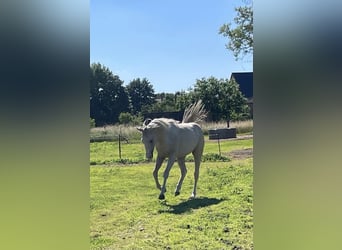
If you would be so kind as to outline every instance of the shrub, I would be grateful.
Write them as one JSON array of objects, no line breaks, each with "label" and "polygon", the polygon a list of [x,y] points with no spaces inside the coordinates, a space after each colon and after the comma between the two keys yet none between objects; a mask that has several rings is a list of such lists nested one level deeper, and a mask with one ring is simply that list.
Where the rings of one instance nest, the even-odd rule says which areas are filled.
[{"label": "shrub", "polygon": [[[227,162],[231,160],[228,157],[214,153],[204,153],[202,157],[202,162]],[[189,155],[186,157],[186,161],[189,162],[194,162],[194,160],[193,155]]]},{"label": "shrub", "polygon": [[133,118],[133,117],[130,113],[124,112],[122,113],[120,113],[119,118],[120,125],[121,124],[128,124],[132,122]]},{"label": "shrub", "polygon": [[120,113],[119,118],[119,120],[120,124],[131,125],[140,125],[142,122],[142,117],[140,116],[136,116],[131,114],[127,112],[122,112],[124,113]]},{"label": "shrub", "polygon": [[94,128],[96,126],[95,119],[91,118],[90,119],[90,128]]}]

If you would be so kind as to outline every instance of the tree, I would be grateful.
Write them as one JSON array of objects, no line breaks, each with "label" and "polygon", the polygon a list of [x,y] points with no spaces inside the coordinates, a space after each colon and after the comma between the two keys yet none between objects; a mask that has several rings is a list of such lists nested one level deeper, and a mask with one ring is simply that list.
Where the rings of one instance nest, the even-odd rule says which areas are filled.
[{"label": "tree", "polygon": [[95,119],[97,126],[107,124],[112,124],[118,122],[118,117],[121,112],[129,111],[129,102],[128,95],[123,86],[122,87],[123,83],[118,76],[113,74],[108,68],[104,66],[99,63],[93,63],[90,67],[90,114],[91,118]]},{"label": "tree", "polygon": [[172,112],[177,111],[176,104],[176,95],[173,93],[167,93],[163,92],[161,93],[157,93],[156,96],[156,103],[149,107],[146,111],[151,112]]},{"label": "tree", "polygon": [[246,99],[239,90],[239,86],[234,80],[222,79],[219,80],[213,77],[207,78],[198,79],[194,87],[194,94],[197,98],[202,100],[205,105],[206,110],[210,112],[211,118],[215,121],[224,120],[235,120],[240,119],[247,115],[248,115],[248,108]]},{"label": "tree", "polygon": [[229,39],[228,45],[226,43],[226,48],[232,51],[234,56],[236,60],[243,58],[246,54],[253,54],[253,13],[252,4],[247,0],[246,6],[242,6],[235,8],[235,10],[237,15],[234,19],[235,25],[233,28],[231,23],[222,25],[219,30],[219,34],[221,34]]},{"label": "tree", "polygon": [[132,80],[126,87],[130,100],[132,108],[132,113],[137,114],[142,111],[143,106],[149,106],[155,103],[155,96],[153,87],[149,81],[145,78],[142,79],[139,78]]},{"label": "tree", "polygon": [[176,92],[176,109],[179,110],[185,110],[188,106],[196,101],[196,96],[195,98],[194,92],[192,88],[190,88],[186,91],[183,90],[179,92]]},{"label": "tree", "polygon": [[204,104],[207,111],[209,111],[212,116],[212,120],[216,121],[220,120],[221,114],[221,110],[219,104],[219,100],[225,97],[222,96],[223,93],[220,92],[220,85],[219,87],[220,82],[215,78],[211,77],[207,79],[206,78],[198,79],[197,78],[196,83],[194,87],[194,93],[197,98],[201,99]]}]

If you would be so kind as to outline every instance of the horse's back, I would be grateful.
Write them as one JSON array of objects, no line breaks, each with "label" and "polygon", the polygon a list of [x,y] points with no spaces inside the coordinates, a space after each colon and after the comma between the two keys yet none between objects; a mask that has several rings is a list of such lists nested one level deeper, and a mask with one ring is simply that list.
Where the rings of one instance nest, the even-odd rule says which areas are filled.
[{"label": "horse's back", "polygon": [[170,154],[176,154],[176,157],[183,157],[195,151],[203,152],[204,138],[203,133],[201,127],[196,123],[180,123],[171,119],[159,118],[153,120],[151,123],[159,124],[158,125],[160,129],[155,130],[157,134],[156,135],[158,139],[156,143],[156,148],[160,156],[170,156]]},{"label": "horse's back", "polygon": [[202,130],[200,126],[196,123],[182,123],[178,124],[179,129],[178,142],[178,147],[179,147],[178,151],[179,155],[185,156],[186,155],[192,152],[197,148],[198,148],[202,151],[203,150],[204,142],[204,138]]}]

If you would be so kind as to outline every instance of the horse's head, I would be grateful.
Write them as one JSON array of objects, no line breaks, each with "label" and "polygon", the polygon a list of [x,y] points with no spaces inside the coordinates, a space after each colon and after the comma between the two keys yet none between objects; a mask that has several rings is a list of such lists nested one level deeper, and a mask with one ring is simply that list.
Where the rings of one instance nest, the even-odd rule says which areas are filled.
[{"label": "horse's head", "polygon": [[155,145],[155,133],[153,124],[149,125],[150,124],[152,120],[150,119],[146,119],[144,122],[142,127],[137,127],[137,128],[141,133],[142,131],[142,137],[141,139],[145,147],[146,154],[146,158],[150,161],[153,157],[153,153]]}]

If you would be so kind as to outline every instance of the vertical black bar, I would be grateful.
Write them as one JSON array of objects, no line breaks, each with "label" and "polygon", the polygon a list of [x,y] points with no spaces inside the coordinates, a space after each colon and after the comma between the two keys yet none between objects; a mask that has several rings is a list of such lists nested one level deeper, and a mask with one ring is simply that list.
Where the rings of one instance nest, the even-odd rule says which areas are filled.
[{"label": "vertical black bar", "polygon": [[120,126],[119,133],[119,157],[121,161],[121,128]]},{"label": "vertical black bar", "polygon": [[221,156],[220,143],[220,135],[218,132],[217,136],[218,142],[219,152],[220,157]]}]

